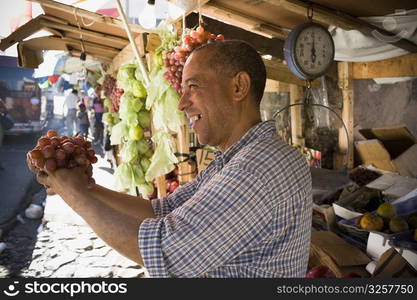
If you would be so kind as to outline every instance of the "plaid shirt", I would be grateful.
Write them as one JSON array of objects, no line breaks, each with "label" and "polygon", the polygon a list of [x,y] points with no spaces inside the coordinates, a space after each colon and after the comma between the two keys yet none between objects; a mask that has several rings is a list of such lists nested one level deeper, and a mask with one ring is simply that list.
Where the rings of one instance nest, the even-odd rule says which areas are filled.
[{"label": "plaid shirt", "polygon": [[151,277],[304,277],[308,263],[312,208],[312,196],[310,172],[305,160],[298,151],[281,140],[277,137],[274,121],[267,121],[255,125],[236,143],[224,153],[217,152],[216,157],[197,178],[181,187],[167,197],[151,200],[157,218],[144,219],[139,229],[139,246],[145,266]]}]

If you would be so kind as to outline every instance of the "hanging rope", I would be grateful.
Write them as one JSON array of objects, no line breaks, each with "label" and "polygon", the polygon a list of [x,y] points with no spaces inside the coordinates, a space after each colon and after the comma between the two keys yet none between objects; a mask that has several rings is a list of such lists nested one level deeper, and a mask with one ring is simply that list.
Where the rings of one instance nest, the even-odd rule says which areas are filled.
[{"label": "hanging rope", "polygon": [[202,26],[203,20],[202,22],[201,8],[201,4],[200,0],[198,0],[198,18],[199,26]]},{"label": "hanging rope", "polygon": [[80,24],[78,20],[77,13],[77,9],[79,8],[75,7],[74,8],[73,12],[79,31],[80,29],[80,37],[82,52],[86,53],[85,52],[85,49],[83,41],[83,37],[82,30]]}]

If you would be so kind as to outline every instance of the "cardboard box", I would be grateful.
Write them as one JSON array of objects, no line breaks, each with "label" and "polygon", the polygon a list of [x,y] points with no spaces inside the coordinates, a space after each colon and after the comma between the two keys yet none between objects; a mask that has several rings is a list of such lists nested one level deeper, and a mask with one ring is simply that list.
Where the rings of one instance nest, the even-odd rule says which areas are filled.
[{"label": "cardboard box", "polygon": [[[390,249],[394,248],[389,242],[389,238],[383,235],[376,233],[372,232],[369,234],[366,253],[375,261],[379,261],[384,253]],[[417,272],[417,252],[409,249],[405,249],[400,247],[395,247],[395,249],[412,268]]]},{"label": "cardboard box", "polygon": [[417,160],[415,159],[417,156],[417,140],[405,126],[395,126],[391,127],[364,129],[358,131],[368,140],[355,142],[355,148],[360,162],[366,164],[371,164],[380,169],[398,173],[403,176],[416,177],[417,175]]},{"label": "cardboard box", "polygon": [[[412,191],[417,188],[417,179],[399,175],[394,173],[387,173],[368,184],[365,186],[368,188],[379,190],[386,196],[391,199],[395,199],[400,198],[406,195]],[[415,159],[417,162],[417,155]]]},{"label": "cardboard box", "polygon": [[384,252],[376,264],[374,271],[372,273],[372,277],[377,278],[413,278],[417,277],[417,272],[397,250],[393,248],[390,248]]},{"label": "cardboard box", "polygon": [[[367,242],[366,253],[374,260],[379,260],[382,254],[390,248],[394,246],[397,251],[404,257],[413,268],[417,270],[417,250],[403,246],[401,246],[401,238],[411,235],[412,229],[401,233],[393,234],[388,234],[380,232],[370,232]],[[392,203],[396,208],[398,216],[405,216],[411,214],[417,211],[417,189],[416,189],[407,195],[392,202]],[[394,241],[398,241],[395,244]]]},{"label": "cardboard box", "polygon": [[348,243],[333,232],[327,231],[312,232],[311,238],[309,268],[320,265],[325,265],[339,278],[343,277],[348,274],[354,272],[363,277],[369,277],[370,274],[366,271],[365,266],[372,260],[358,248]]},{"label": "cardboard box", "polygon": [[335,231],[337,227],[336,218],[334,210],[332,206],[330,205],[322,204],[324,205],[318,205],[314,203],[313,202],[312,221],[312,227],[318,230],[324,230]]}]

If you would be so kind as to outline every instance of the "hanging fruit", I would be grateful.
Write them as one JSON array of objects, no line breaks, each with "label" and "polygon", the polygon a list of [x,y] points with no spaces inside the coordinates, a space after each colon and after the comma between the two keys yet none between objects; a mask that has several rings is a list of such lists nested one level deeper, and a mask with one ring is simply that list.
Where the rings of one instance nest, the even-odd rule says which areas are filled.
[{"label": "hanging fruit", "polygon": [[164,73],[164,77],[176,91],[177,93],[181,94],[181,84],[183,67],[187,59],[193,50],[198,47],[204,44],[213,42],[215,41],[224,40],[224,35],[220,34],[216,35],[207,31],[201,26],[199,26],[194,30],[190,31],[189,34],[184,35],[180,45],[176,46],[171,50],[166,52],[164,61],[164,65],[168,70]]}]

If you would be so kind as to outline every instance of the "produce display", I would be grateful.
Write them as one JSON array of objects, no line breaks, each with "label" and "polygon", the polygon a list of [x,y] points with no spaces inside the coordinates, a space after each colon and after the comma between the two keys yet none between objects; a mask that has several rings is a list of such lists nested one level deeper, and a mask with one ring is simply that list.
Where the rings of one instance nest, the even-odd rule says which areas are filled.
[{"label": "produce display", "polygon": [[164,61],[164,65],[168,70],[164,73],[164,77],[176,91],[179,94],[181,94],[181,87],[182,73],[183,67],[188,57],[194,49],[204,44],[212,42],[218,40],[224,40],[224,35],[220,34],[216,36],[215,34],[206,31],[203,27],[199,26],[194,32],[194,30],[184,36],[180,45],[176,46],[171,50],[166,52]]},{"label": "produce display", "polygon": [[93,172],[92,164],[97,162],[97,157],[95,156],[95,152],[92,148],[92,144],[82,136],[76,136],[69,138],[66,136],[58,136],[58,133],[54,130],[49,130],[45,136],[40,137],[35,148],[28,152],[27,158],[31,165],[31,170],[36,173],[43,171],[54,172],[56,169],[63,168],[71,169],[80,166],[86,167],[86,173],[88,176],[88,182],[91,183],[96,183],[95,182],[92,176]]},{"label": "produce display", "polygon": [[111,112],[117,112],[119,111],[120,103],[120,99],[124,92],[124,90],[118,87],[116,83],[117,81],[115,78],[108,74],[106,74],[103,83],[102,87],[104,92],[104,95],[109,98],[112,102],[112,107]]},{"label": "produce display", "polygon": [[[111,145],[121,145],[120,156],[122,161],[115,171],[116,180],[115,185],[116,190],[127,191],[132,194],[136,194],[136,186],[141,195],[146,198],[153,194],[154,188],[151,180],[147,180],[145,175],[148,170],[151,163],[151,159],[154,154],[150,137],[151,116],[149,111],[145,106],[145,100],[147,93],[143,83],[143,79],[139,69],[135,63],[129,63],[120,67],[117,76],[117,87],[123,89],[124,92],[120,99],[120,104],[117,116],[112,113],[108,113],[103,117],[107,123],[111,123]],[[117,117],[117,123],[114,122]]]},{"label": "produce display", "polygon": [[166,189],[167,195],[171,194],[172,193],[179,187],[178,172],[178,168],[177,166],[174,170],[169,173],[165,175]]},{"label": "produce display", "polygon": [[385,202],[379,206],[375,212],[369,212],[365,214],[358,219],[358,226],[363,229],[370,231],[377,231],[386,233],[391,234],[403,232],[408,230],[412,228],[417,228],[417,213],[413,213],[407,216],[398,216],[395,206],[388,202]]}]

